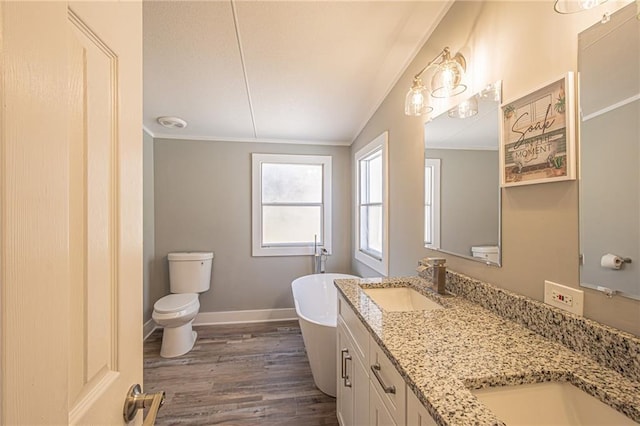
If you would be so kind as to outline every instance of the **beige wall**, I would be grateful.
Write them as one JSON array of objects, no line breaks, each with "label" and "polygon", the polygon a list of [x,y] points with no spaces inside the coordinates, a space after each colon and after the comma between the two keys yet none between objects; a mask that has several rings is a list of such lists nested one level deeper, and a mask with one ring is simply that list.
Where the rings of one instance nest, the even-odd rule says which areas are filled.
[{"label": "beige wall", "polygon": [[151,319],[151,315],[153,310],[153,304],[159,297],[158,293],[153,285],[152,286],[155,255],[155,222],[154,189],[153,138],[143,131],[143,321],[145,322]]},{"label": "beige wall", "polygon": [[[403,116],[404,97],[414,75],[446,45],[454,52],[460,50],[467,58],[473,93],[491,81],[503,80],[503,100],[514,99],[577,68],[577,34],[598,20],[605,10],[615,10],[618,6],[611,1],[596,10],[572,15],[560,15],[553,12],[553,1],[512,1],[497,2],[457,1],[351,147],[352,154],[383,131],[389,130],[390,190],[390,275],[414,275],[417,259],[436,254],[422,247],[423,119]],[[503,189],[503,268],[498,268],[447,255],[449,268],[541,301],[545,279],[578,288],[578,182],[559,182]],[[596,291],[585,289],[585,316],[640,336],[640,302],[618,297],[610,299]],[[354,271],[363,275],[376,274],[352,259]]]},{"label": "beige wall", "polygon": [[349,217],[351,194],[349,182],[349,147],[273,144],[156,139],[154,144],[155,182],[155,260],[152,289],[157,296],[151,303],[159,297],[169,293],[167,253],[174,251],[215,251],[212,276],[211,290],[200,296],[201,312],[211,312],[287,308],[293,307],[290,284],[294,278],[313,273],[311,256],[251,257],[251,153],[315,154],[332,156],[333,238],[333,254],[327,260],[327,272],[350,273],[350,243],[351,227]]}]

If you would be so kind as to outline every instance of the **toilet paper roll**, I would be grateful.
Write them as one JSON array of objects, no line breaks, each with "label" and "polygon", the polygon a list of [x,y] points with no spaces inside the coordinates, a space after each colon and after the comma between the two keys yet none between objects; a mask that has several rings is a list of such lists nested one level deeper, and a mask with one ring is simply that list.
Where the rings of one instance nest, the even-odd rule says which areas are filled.
[{"label": "toilet paper roll", "polygon": [[601,261],[601,267],[609,269],[619,270],[624,262],[624,261],[621,257],[611,254],[606,254],[602,256]]}]

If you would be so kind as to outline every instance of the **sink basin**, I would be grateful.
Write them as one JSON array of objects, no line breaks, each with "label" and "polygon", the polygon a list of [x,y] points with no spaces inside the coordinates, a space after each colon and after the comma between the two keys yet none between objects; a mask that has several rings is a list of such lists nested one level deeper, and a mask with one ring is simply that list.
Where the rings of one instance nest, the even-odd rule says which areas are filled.
[{"label": "sink basin", "polygon": [[587,393],[567,382],[546,382],[542,383],[485,388],[471,391],[481,402],[494,412],[497,417],[508,425],[602,425],[637,425],[634,421]]},{"label": "sink basin", "polygon": [[362,290],[381,308],[386,311],[392,312],[407,311],[428,311],[438,309],[442,309],[442,306],[426,297],[413,289],[408,287],[395,287],[391,288],[366,288]]}]

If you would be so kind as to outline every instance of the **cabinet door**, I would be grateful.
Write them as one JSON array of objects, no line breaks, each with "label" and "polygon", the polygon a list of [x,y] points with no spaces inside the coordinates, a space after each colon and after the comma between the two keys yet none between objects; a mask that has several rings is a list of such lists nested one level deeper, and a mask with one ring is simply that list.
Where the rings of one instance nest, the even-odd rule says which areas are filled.
[{"label": "cabinet door", "polygon": [[339,317],[337,331],[337,397],[336,401],[337,409],[337,416],[341,426],[361,426],[369,424],[369,379],[367,366],[359,355],[359,352],[344,322]]},{"label": "cabinet door", "polygon": [[354,389],[353,384],[348,378],[346,369],[348,368],[347,364],[353,350],[353,346],[348,336],[348,331],[339,317],[337,328],[337,369],[336,379],[337,381],[337,396],[336,401],[337,417],[341,426],[349,426],[354,425]]},{"label": "cabinet door", "polygon": [[369,425],[369,405],[370,397],[369,378],[367,365],[357,354],[352,361],[353,370],[349,370],[349,375],[352,382],[354,394],[354,422],[354,426]]},{"label": "cabinet door", "polygon": [[387,409],[382,399],[379,395],[377,390],[376,390],[373,382],[371,382],[369,392],[370,396],[369,401],[369,408],[370,422],[366,424],[373,426],[397,426],[392,416]]},{"label": "cabinet door", "polygon": [[430,415],[427,410],[420,401],[415,394],[411,391],[407,391],[407,425],[416,426],[435,426],[437,425]]}]

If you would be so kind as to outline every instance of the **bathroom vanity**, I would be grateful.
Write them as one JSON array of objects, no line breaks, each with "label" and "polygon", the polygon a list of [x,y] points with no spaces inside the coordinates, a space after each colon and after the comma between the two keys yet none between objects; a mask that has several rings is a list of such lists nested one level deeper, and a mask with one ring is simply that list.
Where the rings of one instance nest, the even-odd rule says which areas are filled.
[{"label": "bathroom vanity", "polygon": [[[605,416],[611,415],[614,420],[608,424],[640,423],[640,340],[636,337],[450,271],[447,271],[447,290],[457,295],[442,296],[429,289],[429,282],[419,277],[335,280],[338,289],[337,402],[338,418],[342,426],[367,424],[374,425],[464,425],[468,424],[501,425],[510,421],[497,407],[488,402],[478,389],[508,390],[510,395],[518,395],[531,384],[541,383],[565,385],[590,399],[586,405],[599,405]],[[367,291],[372,288],[410,288],[431,301],[432,305],[413,305],[408,296],[391,304],[382,301],[383,296]]]},{"label": "bathroom vanity", "polygon": [[406,424],[426,426],[437,425],[410,389],[392,362],[368,331],[344,297],[338,296],[338,317],[337,340],[339,372],[338,370],[337,415],[341,425],[401,425]]}]

